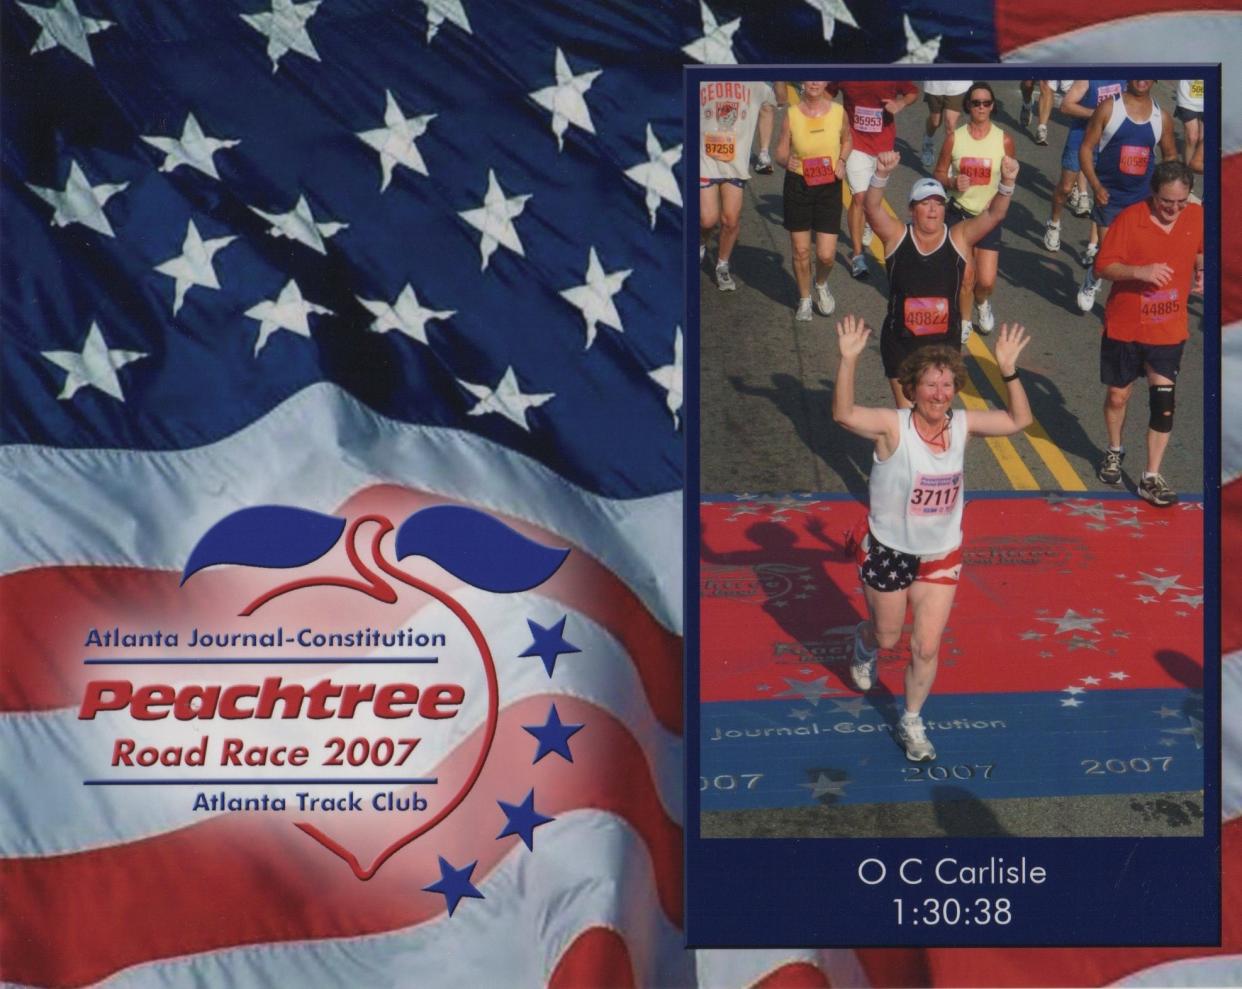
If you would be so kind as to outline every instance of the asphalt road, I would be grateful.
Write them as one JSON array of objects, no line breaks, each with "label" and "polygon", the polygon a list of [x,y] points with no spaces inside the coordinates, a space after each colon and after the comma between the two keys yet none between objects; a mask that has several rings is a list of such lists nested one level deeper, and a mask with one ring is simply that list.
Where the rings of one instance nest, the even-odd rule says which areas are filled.
[{"label": "asphalt road", "polygon": [[[848,271],[850,248],[844,222],[829,286],[837,301],[835,316],[797,324],[793,317],[798,294],[792,272],[789,236],[781,224],[783,171],[778,167],[772,176],[754,175],[746,187],[739,242],[731,260],[737,291],[720,293],[713,280],[714,240],[701,266],[699,360],[701,407],[701,492],[865,492],[870,445],[833,424],[829,411],[837,359],[834,326],[841,314],[858,313],[876,330],[860,368],[856,394],[860,403],[885,406],[892,403],[878,353],[878,331],[886,306],[888,284],[881,265],[872,257],[868,280],[853,280]],[[1065,121],[1054,110],[1047,147],[1034,144],[1034,126],[1019,128],[1020,96],[1016,80],[995,83],[1000,104],[993,120],[1014,137],[1021,170],[1006,222],[993,303],[998,323],[1020,321],[1034,337],[1020,361],[1038,427],[999,445],[975,441],[968,449],[966,470],[971,490],[1110,490],[1094,477],[1105,439],[1101,412],[1104,390],[1098,379],[1098,350],[1106,288],[1101,289],[1093,313],[1081,314],[1075,301],[1090,222],[1063,212],[1061,251],[1048,253],[1041,240],[1066,134]],[[1203,385],[1202,300],[1191,302],[1191,335],[1179,380],[1176,426],[1162,472],[1176,491],[1202,492]],[[897,148],[903,159],[886,192],[898,218],[906,217],[905,197],[914,181],[928,173],[918,160],[926,109],[920,100],[899,114]],[[1142,466],[1147,417],[1147,392],[1140,381],[1132,398],[1125,432],[1127,485],[1131,488]],[[1000,405],[999,379],[987,380],[988,359],[967,360],[975,390],[993,405]],[[1171,110],[1174,83],[1158,82],[1155,98]],[[1002,468],[998,453],[1025,464]]]},{"label": "asphalt road", "polygon": [[[848,269],[850,250],[845,220],[829,285],[838,302],[834,316],[797,324],[793,317],[797,298],[788,233],[781,226],[783,172],[754,176],[746,187],[739,242],[731,260],[737,291],[719,292],[713,278],[714,240],[700,268],[700,491],[704,493],[847,492],[865,498],[872,445],[833,424],[829,410],[837,361],[834,324],[843,313],[858,313],[876,330],[860,367],[856,398],[862,404],[888,406],[892,401],[878,355],[878,331],[886,306],[888,284],[881,265],[872,257],[868,280],[853,280]],[[1064,211],[1061,251],[1048,253],[1041,240],[1066,134],[1065,120],[1053,111],[1047,147],[1034,144],[1034,125],[1019,127],[1020,94],[1016,80],[994,83],[1000,103],[993,120],[1014,136],[1021,170],[1005,226],[994,305],[998,323],[1020,321],[1034,336],[1019,362],[1038,425],[1005,445],[973,441],[967,450],[966,473],[971,491],[1113,491],[1094,477],[1105,446],[1097,355],[1106,289],[1101,289],[1094,312],[1082,315],[1075,302],[1090,222]],[[1203,793],[1085,797],[930,801],[926,803],[704,813],[701,818],[704,837],[854,836],[1202,834]],[[1191,333],[1179,381],[1176,427],[1162,470],[1179,493],[1203,492],[1204,383],[1202,300],[1191,303]],[[906,216],[905,197],[914,181],[929,173],[918,160],[926,109],[920,100],[899,115],[897,149],[903,158],[886,195],[899,218]],[[1147,417],[1146,389],[1138,384],[1123,437],[1128,451],[1125,483],[1131,491],[1142,467]],[[991,338],[977,336],[967,361],[974,391],[991,405],[1000,405],[1001,386],[990,361]],[[1163,81],[1154,90],[1158,103],[1172,110],[1175,83]]]}]

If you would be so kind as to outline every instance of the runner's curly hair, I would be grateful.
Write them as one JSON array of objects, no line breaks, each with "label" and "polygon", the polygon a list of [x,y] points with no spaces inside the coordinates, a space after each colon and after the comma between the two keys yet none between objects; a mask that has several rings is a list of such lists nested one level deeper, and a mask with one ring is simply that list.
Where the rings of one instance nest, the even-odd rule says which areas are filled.
[{"label": "runner's curly hair", "polygon": [[965,385],[967,378],[966,370],[960,352],[949,346],[940,344],[920,348],[905,357],[898,370],[897,379],[905,396],[912,401],[915,387],[925,372],[930,368],[947,369],[953,373],[955,393],[960,393]]}]

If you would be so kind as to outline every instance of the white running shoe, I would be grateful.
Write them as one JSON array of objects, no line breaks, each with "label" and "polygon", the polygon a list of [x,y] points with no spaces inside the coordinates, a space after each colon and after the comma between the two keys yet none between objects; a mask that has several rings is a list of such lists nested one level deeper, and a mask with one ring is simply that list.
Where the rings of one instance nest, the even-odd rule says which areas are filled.
[{"label": "white running shoe", "polygon": [[859,279],[867,278],[869,274],[865,255],[860,254],[854,256],[851,260],[851,274],[854,278]]},{"label": "white running shoe", "polygon": [[728,261],[719,261],[716,266],[715,271],[715,277],[718,289],[721,291],[732,291],[736,290],[736,284],[731,275]]},{"label": "white running shoe", "polygon": [[795,320],[800,321],[811,321],[813,318],[812,305],[812,301],[810,297],[805,297],[799,300],[795,316]]},{"label": "white running shoe", "polygon": [[1048,144],[1048,129],[1047,125],[1041,124],[1037,126],[1036,131],[1035,143],[1038,145],[1045,146]]},{"label": "white running shoe", "polygon": [[1080,201],[1080,191],[1077,185],[1073,185],[1068,195],[1066,204],[1071,212],[1075,212],[1078,208]]},{"label": "white running shoe", "polygon": [[994,315],[990,300],[985,300],[976,305],[976,321],[979,332],[984,335],[988,335],[993,331],[995,324]]},{"label": "white running shoe", "polygon": [[829,290],[826,283],[813,282],[813,295],[817,311],[824,316],[830,316],[835,309],[835,299]]},{"label": "white running shoe", "polygon": [[925,136],[921,151],[921,160],[924,168],[931,169],[935,163],[935,150],[934,137],[930,136]]},{"label": "white running shoe", "polygon": [[866,692],[873,687],[877,650],[868,651],[864,645],[860,632],[866,622],[860,622],[855,628],[853,640],[853,653],[850,671],[851,680],[854,686],[861,692]]},{"label": "white running shoe", "polygon": [[1060,237],[1061,223],[1048,220],[1045,225],[1045,231],[1043,241],[1046,251],[1055,252],[1059,250],[1061,241]]},{"label": "white running shoe", "polygon": [[1099,243],[1095,242],[1087,245],[1084,255],[1084,264],[1088,267],[1092,265],[1099,251]]},{"label": "white running shoe", "polygon": [[968,342],[973,332],[973,325],[971,321],[967,319],[961,319],[961,342],[964,346]]},{"label": "white running shoe", "polygon": [[906,752],[906,756],[909,761],[917,762],[934,760],[936,755],[933,745],[927,738],[924,725],[920,716],[905,714],[900,719],[898,723],[897,735]]},{"label": "white running shoe", "polygon": [[861,241],[863,248],[869,248],[872,242],[874,234],[872,229],[869,225],[865,223]]},{"label": "white running shoe", "polygon": [[769,150],[765,149],[758,152],[756,167],[756,172],[760,174],[769,175],[774,171]]},{"label": "white running shoe", "polygon": [[1092,270],[1088,268],[1085,278],[1077,294],[1077,303],[1082,313],[1088,313],[1093,309],[1100,282],[1093,275]]}]

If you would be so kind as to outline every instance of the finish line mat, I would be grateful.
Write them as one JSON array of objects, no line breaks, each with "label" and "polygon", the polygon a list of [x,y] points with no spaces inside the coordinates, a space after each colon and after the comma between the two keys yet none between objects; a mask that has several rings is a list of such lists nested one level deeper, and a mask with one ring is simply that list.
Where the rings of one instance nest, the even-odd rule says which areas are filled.
[{"label": "finish line mat", "polygon": [[936,684],[922,714],[938,756],[934,763],[910,764],[894,738],[908,653],[909,625],[897,649],[879,652],[877,688],[861,696],[847,680],[854,627],[867,613],[855,566],[845,547],[846,535],[866,510],[852,498],[819,496],[707,500],[701,504],[700,616],[701,808],[712,811],[917,801],[1200,791],[1203,787],[1203,503],[1193,500],[1161,511],[1127,496],[1044,496],[973,497],[965,508],[964,570],[942,644]]}]

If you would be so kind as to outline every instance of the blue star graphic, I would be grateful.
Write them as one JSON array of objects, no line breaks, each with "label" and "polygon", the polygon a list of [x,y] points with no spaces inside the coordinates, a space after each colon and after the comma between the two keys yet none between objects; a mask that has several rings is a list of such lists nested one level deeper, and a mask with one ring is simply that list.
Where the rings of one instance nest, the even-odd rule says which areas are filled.
[{"label": "blue star graphic", "polygon": [[583,728],[583,724],[563,724],[560,720],[556,705],[552,704],[546,723],[541,726],[523,726],[523,729],[539,740],[539,747],[532,764],[536,764],[548,754],[555,752],[568,761],[573,762],[568,742],[569,738]]},{"label": "blue star graphic", "polygon": [[554,820],[535,811],[533,805],[534,792],[533,787],[520,805],[512,805],[498,800],[499,805],[506,814],[508,821],[503,831],[497,836],[497,840],[512,834],[519,835],[528,848],[533,851],[533,833],[535,828]]},{"label": "blue star graphic", "polygon": [[523,657],[538,656],[542,659],[549,677],[553,676],[556,660],[561,654],[578,653],[582,650],[562,638],[567,619],[563,616],[560,621],[550,628],[546,628],[533,621],[528,619],[528,625],[533,637],[531,645],[519,655]]},{"label": "blue star graphic", "polygon": [[483,894],[469,881],[478,860],[461,869],[455,869],[442,857],[438,857],[441,876],[440,880],[423,888],[424,891],[440,893],[445,895],[449,917],[452,915],[461,898],[468,897],[483,899]]}]

